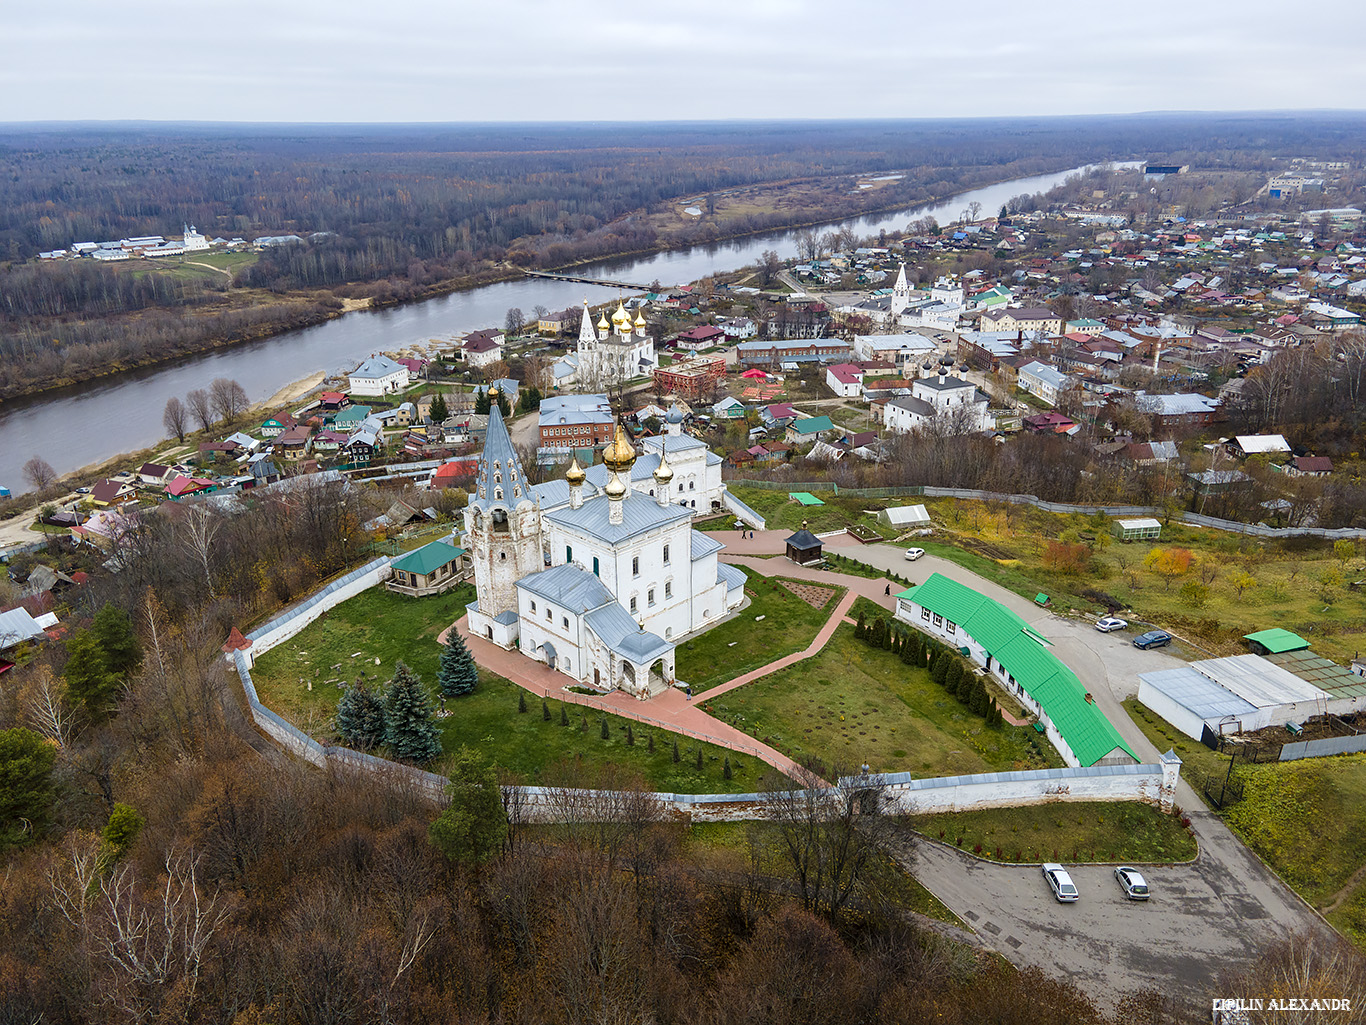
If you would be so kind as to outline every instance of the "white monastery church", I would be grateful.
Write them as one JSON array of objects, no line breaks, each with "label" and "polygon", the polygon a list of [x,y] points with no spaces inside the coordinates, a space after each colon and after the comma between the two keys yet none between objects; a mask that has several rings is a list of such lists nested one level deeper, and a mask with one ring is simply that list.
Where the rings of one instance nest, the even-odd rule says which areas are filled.
[{"label": "white monastery church", "polygon": [[647,325],[642,312],[638,312],[634,323],[622,304],[613,315],[609,326],[605,311],[595,329],[585,300],[577,351],[578,366],[576,376],[580,385],[590,390],[602,388],[647,375],[659,365],[652,339],[647,332]]},{"label": "white monastery church", "polygon": [[677,490],[669,445],[659,444],[647,490],[632,485],[637,456],[620,424],[605,454],[598,487],[574,460],[562,480],[529,486],[498,409],[493,407],[475,488],[465,512],[466,546],[473,562],[477,600],[467,606],[469,631],[543,662],[575,681],[605,691],[620,688],[643,700],[675,683],[675,644],[683,637],[710,626],[743,603],[744,572],[717,561],[722,544],[690,526],[694,510]]}]

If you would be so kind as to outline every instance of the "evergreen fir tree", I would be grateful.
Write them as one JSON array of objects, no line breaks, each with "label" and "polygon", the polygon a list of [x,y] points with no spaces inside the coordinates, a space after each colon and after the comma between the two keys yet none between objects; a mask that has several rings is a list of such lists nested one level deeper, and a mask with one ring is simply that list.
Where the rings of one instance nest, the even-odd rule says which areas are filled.
[{"label": "evergreen fir tree", "polygon": [[605,718],[601,720],[600,729],[600,738],[605,741],[610,739],[610,730],[608,722]]},{"label": "evergreen fir tree", "polygon": [[527,704],[524,692],[519,692],[518,713],[521,714],[527,712]]},{"label": "evergreen fir tree", "polygon": [[581,723],[579,728],[581,732],[586,732],[587,726],[586,715],[581,715]]},{"label": "evergreen fir tree", "polygon": [[963,670],[961,662],[956,659],[950,659],[944,681],[944,687],[957,698],[960,693],[960,687],[963,677]]},{"label": "evergreen fir tree", "polygon": [[570,724],[565,706],[561,705],[560,726],[566,727]]},{"label": "evergreen fir tree", "polygon": [[647,751],[652,754],[655,752],[655,743],[654,734],[648,735]]},{"label": "evergreen fir tree", "polygon": [[723,767],[723,778],[726,780],[732,780],[732,770],[730,761],[728,756],[726,756]]},{"label": "evergreen fir tree", "polygon": [[860,639],[866,639],[867,633],[865,617],[865,613],[860,609],[856,626],[856,636]]},{"label": "evergreen fir tree", "polygon": [[396,664],[395,675],[390,685],[385,703],[385,742],[397,758],[419,763],[428,762],[441,752],[440,732],[433,721],[433,705],[430,697],[419,679],[401,660]]},{"label": "evergreen fir tree", "polygon": [[442,647],[437,673],[437,682],[442,695],[449,698],[463,696],[473,692],[478,682],[478,671],[472,656],[467,647],[463,638],[453,626],[448,632],[446,643]]},{"label": "evergreen fir tree", "polygon": [[543,721],[551,722],[551,714],[547,703],[543,698]]},{"label": "evergreen fir tree", "polygon": [[366,751],[376,748],[384,741],[386,722],[384,702],[380,696],[369,689],[362,680],[345,689],[339,699],[335,721],[336,731],[347,746]]},{"label": "evergreen fir tree", "polygon": [[672,746],[672,761],[675,765],[680,762],[680,754],[678,744],[676,740],[674,740]]},{"label": "evergreen fir tree", "polygon": [[703,752],[699,745],[696,757],[696,768],[700,771],[704,769]]},{"label": "evergreen fir tree", "polygon": [[117,605],[106,603],[100,607],[93,620],[91,631],[103,648],[110,671],[123,678],[127,678],[141,663],[143,655],[141,646],[134,632],[129,614]]},{"label": "evergreen fir tree", "polygon": [[913,635],[904,638],[899,655],[900,659],[904,665],[914,665],[914,659],[915,639]]},{"label": "evergreen fir tree", "polygon": [[628,723],[626,727],[626,742],[627,746],[634,746],[634,734],[631,725]]},{"label": "evergreen fir tree", "polygon": [[103,646],[91,630],[76,630],[66,641],[68,660],[64,670],[68,694],[71,700],[83,704],[93,719],[99,720],[114,706],[122,680],[121,676],[112,670]]},{"label": "evergreen fir tree", "polygon": [[931,676],[935,683],[941,686],[946,686],[946,679],[952,663],[951,658],[945,654],[941,654],[936,659],[931,672]]},{"label": "evergreen fir tree", "polygon": [[474,413],[477,415],[487,415],[491,407],[491,403],[487,389],[476,395],[474,405]]},{"label": "evergreen fir tree", "polygon": [[444,393],[438,391],[430,406],[429,415],[432,422],[436,424],[440,424],[449,418],[450,414]]}]

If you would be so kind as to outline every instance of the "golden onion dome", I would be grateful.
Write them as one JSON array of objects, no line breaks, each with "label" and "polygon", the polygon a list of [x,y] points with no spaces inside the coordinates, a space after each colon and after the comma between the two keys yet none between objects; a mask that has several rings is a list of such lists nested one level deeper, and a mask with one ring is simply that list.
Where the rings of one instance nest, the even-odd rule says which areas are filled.
[{"label": "golden onion dome", "polygon": [[643,310],[638,310],[636,319],[634,323],[637,328],[643,328],[647,327],[647,323],[643,315]]},{"label": "golden onion dome", "polygon": [[665,453],[661,453],[660,463],[652,475],[658,484],[665,485],[672,481],[674,474],[672,469],[667,462],[667,458]]},{"label": "golden onion dome", "polygon": [[621,499],[626,495],[627,488],[617,473],[613,472],[610,477],[604,489],[605,493],[609,499]]},{"label": "golden onion dome", "polygon": [[565,476],[566,481],[572,486],[579,486],[583,484],[586,478],[586,473],[577,461],[576,456],[571,458],[571,465],[567,470]]},{"label": "golden onion dome", "polygon": [[635,461],[637,454],[629,442],[623,426],[618,423],[613,440],[603,452],[603,462],[613,473],[628,471]]},{"label": "golden onion dome", "polygon": [[600,317],[597,327],[599,331],[607,331],[610,327],[608,320],[604,311]]}]

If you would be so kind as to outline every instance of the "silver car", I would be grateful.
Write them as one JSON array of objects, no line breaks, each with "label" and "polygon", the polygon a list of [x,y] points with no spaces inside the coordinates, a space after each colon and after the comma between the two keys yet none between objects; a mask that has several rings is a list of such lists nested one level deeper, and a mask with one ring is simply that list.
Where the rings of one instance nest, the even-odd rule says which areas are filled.
[{"label": "silver car", "polygon": [[1079,900],[1079,894],[1077,889],[1066,870],[1058,863],[1046,863],[1041,866],[1043,874],[1058,902],[1073,902]]},{"label": "silver car", "polygon": [[1133,900],[1148,900],[1150,896],[1150,890],[1144,878],[1136,869],[1126,866],[1121,866],[1114,869],[1115,877],[1128,899]]},{"label": "silver car", "polygon": [[906,550],[905,555],[905,559],[909,561],[915,561],[924,556],[925,552],[923,549],[917,547],[913,547]]}]

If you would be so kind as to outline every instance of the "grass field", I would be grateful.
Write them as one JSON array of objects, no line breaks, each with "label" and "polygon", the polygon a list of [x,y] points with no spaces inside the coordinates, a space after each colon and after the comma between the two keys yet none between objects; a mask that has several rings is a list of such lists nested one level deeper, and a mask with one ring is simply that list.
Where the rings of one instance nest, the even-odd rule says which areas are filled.
[{"label": "grass field", "polygon": [[[1074,607],[1100,613],[1105,607],[1082,592],[1090,589],[1107,594],[1134,613],[1127,617],[1169,628],[1218,655],[1245,651],[1240,637],[1247,632],[1281,626],[1310,639],[1318,653],[1342,663],[1366,645],[1366,591],[1353,591],[1346,585],[1366,573],[1366,562],[1353,546],[1339,558],[1331,542],[1309,538],[1262,539],[1170,522],[1159,542],[1120,542],[1110,537],[1110,518],[1052,514],[1028,507],[932,498],[925,502],[936,522],[946,528],[936,540],[921,544],[926,550],[948,558],[1024,596],[1043,591]],[[1050,569],[1048,543],[1055,541],[1090,544],[1093,552],[1089,567],[1074,575]],[[1145,563],[1153,549],[1187,549],[1191,554],[1190,568],[1167,578]],[[995,547],[1011,558],[989,558],[971,550],[979,541]],[[960,536],[966,548],[951,542]]]},{"label": "grass field", "polygon": [[[865,514],[864,510],[869,507],[869,499],[835,497],[834,491],[821,491],[814,494],[825,504],[818,506],[802,506],[789,499],[787,490],[778,491],[740,486],[729,489],[739,498],[766,518],[767,528],[795,531],[806,521],[809,529],[815,533],[841,529],[851,524],[858,523],[878,529],[875,519]],[[801,486],[793,485],[792,491],[804,490]]]},{"label": "grass field", "polygon": [[1165,815],[1149,805],[1133,802],[1061,802],[1049,804],[910,817],[907,822],[921,834],[950,843],[983,857],[1006,862],[1030,864],[1049,861],[1114,863],[1118,862],[1151,863],[1189,861],[1197,855],[1197,842],[1174,815]]},{"label": "grass field", "polygon": [[707,702],[705,706],[714,715],[799,760],[812,755],[834,771],[855,771],[865,762],[878,772],[909,771],[920,778],[1063,765],[1057,753],[1042,740],[1043,754],[1030,745],[1033,731],[1027,727],[990,728],[931,680],[927,671],[909,668],[888,652],[871,648],[855,637],[853,626],[842,625],[819,655]]},{"label": "grass field", "polygon": [[[446,703],[452,714],[440,720],[446,753],[465,745],[481,752],[500,768],[532,783],[553,778],[562,762],[590,775],[613,767],[642,778],[649,786],[665,793],[752,792],[768,766],[757,759],[632,722],[634,745],[627,744],[627,719],[565,705],[569,726],[561,725],[561,702],[550,700],[550,721],[544,720],[540,699],[527,694],[527,713],[518,713],[518,698],[525,691],[501,677],[481,671],[481,683],[474,694]],[[446,595],[412,600],[381,588],[372,588],[330,611],[294,638],[260,657],[252,673],[261,701],[319,739],[332,737],[332,721],[340,691],[333,680],[354,681],[363,670],[371,683],[387,683],[397,659],[405,661],[436,695],[437,634],[463,613],[464,604],[473,599],[473,589],[465,584]],[[730,757],[732,779],[722,777],[726,757]],[[673,741],[678,740],[680,762],[672,762]],[[609,739],[601,739],[601,720],[607,719]],[[703,769],[696,768],[697,749],[702,748]],[[653,734],[655,751],[648,749]]]},{"label": "grass field", "polygon": [[749,581],[745,588],[752,601],[736,617],[678,646],[676,657],[676,671],[679,679],[691,685],[694,694],[734,678],[809,645],[835,608],[844,592],[843,588],[831,588],[835,592],[819,610],[780,584],[778,580],[745,569]]}]

